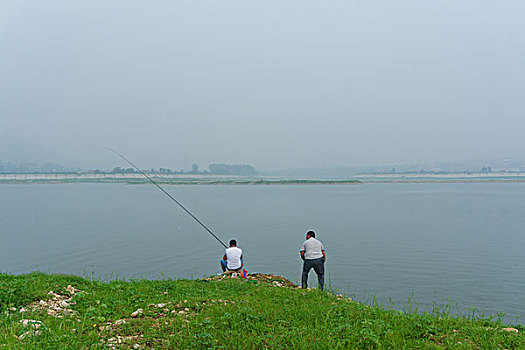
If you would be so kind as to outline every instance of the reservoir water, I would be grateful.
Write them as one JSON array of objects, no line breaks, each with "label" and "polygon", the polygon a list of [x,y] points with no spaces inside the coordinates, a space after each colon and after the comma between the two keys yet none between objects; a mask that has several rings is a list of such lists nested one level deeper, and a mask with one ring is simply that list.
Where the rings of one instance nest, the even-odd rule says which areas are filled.
[{"label": "reservoir water", "polygon": [[[508,323],[523,323],[525,315],[525,183],[445,183],[377,184],[354,185],[291,185],[257,186],[203,185],[164,186],[225,242],[234,237],[244,251],[246,267],[249,271],[280,274],[295,282],[299,282],[302,264],[298,252],[307,230],[314,229],[325,246],[327,257],[327,279],[332,287],[364,301],[374,296],[379,302],[392,303],[402,310],[410,297],[424,311],[436,304],[450,303],[454,311],[466,314],[474,307],[481,313],[494,315],[503,312]],[[103,279],[129,277],[154,278],[198,278],[220,272],[218,259],[223,255],[223,247],[178,207],[152,185],[97,184],[0,185],[0,271],[10,273],[37,271],[93,276]],[[313,270],[309,284],[316,286]]]}]

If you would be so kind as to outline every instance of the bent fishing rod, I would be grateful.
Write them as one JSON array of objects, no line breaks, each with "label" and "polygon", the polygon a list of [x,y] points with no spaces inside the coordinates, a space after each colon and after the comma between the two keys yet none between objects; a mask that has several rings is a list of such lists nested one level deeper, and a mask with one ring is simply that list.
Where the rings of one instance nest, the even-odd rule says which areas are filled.
[{"label": "bent fishing rod", "polygon": [[205,225],[193,214],[163,188],[156,182],[150,177],[124,156],[120,153],[113,149],[109,148],[104,148],[114,153],[120,157],[128,163],[141,174],[145,177],[151,182],[165,194],[173,201],[178,205],[198,223],[209,233],[219,242],[226,248],[228,248],[209,228]]}]

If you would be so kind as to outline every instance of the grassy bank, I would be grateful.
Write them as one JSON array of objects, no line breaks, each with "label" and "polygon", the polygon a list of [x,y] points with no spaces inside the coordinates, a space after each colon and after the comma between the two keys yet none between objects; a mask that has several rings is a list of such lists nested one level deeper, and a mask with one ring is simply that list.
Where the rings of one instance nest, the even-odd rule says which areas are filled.
[{"label": "grassy bank", "polygon": [[79,277],[35,273],[19,276],[0,274],[0,295],[1,315],[0,348],[49,349],[124,349],[205,348],[248,349],[253,348],[320,349],[351,348],[367,349],[380,348],[397,349],[410,348],[525,349],[525,338],[523,325],[506,331],[503,324],[485,319],[470,320],[451,317],[445,313],[423,314],[404,314],[397,311],[356,303],[346,298],[314,290],[308,291],[293,287],[289,282],[278,276],[258,276],[251,279],[166,280],[152,281],[142,280],[102,282],[87,280]]}]

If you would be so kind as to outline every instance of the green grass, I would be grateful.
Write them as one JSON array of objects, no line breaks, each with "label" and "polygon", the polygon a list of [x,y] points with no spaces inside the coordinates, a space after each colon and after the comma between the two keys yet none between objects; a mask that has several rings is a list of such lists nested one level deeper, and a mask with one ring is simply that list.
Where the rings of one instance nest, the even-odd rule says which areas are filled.
[{"label": "green grass", "polygon": [[[429,348],[502,349],[525,349],[524,326],[516,326],[518,334],[502,331],[503,323],[486,318],[470,320],[463,317],[452,317],[447,312],[422,313],[403,313],[396,310],[356,303],[318,290],[307,291],[296,288],[272,287],[272,283],[265,283],[232,279],[204,281],[200,280],[141,280],[101,282],[89,280],[74,276],[52,275],[34,273],[25,275],[0,274],[0,348],[19,349],[110,349],[112,341],[123,340],[114,348],[169,349],[201,348],[232,349],[339,349],[425,349]],[[70,308],[78,313],[58,319],[39,310],[20,313],[20,309],[40,300],[50,300],[49,290],[68,296],[65,289],[69,284],[82,291],[73,295]],[[24,318],[43,322],[37,336],[29,335],[22,339],[16,338],[34,327],[20,323]],[[136,309],[144,309],[136,318],[129,317]],[[115,325],[115,321],[123,319],[127,322]]]}]

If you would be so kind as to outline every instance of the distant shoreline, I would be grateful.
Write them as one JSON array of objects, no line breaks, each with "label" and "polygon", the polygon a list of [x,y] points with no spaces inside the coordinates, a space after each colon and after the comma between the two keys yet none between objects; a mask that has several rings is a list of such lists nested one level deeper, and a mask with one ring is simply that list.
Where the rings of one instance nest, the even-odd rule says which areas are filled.
[{"label": "distant shoreline", "polygon": [[[363,181],[355,180],[304,180],[300,179],[294,180],[216,180],[172,180],[154,179],[158,184],[165,185],[350,185],[361,184]],[[138,185],[151,184],[147,179],[142,180],[136,179],[105,179],[91,180],[79,179],[41,180],[27,180],[23,179],[17,180],[4,180],[0,178],[0,184],[92,184],[115,183],[134,185]]]},{"label": "distant shoreline", "polygon": [[[165,185],[233,185],[237,186],[250,185],[254,186],[269,185],[347,185],[370,184],[420,184],[427,183],[431,184],[458,183],[525,183],[525,179],[434,179],[411,179],[409,180],[189,180],[183,181],[179,180],[173,181],[159,180],[155,180],[158,184]],[[151,183],[147,180],[121,180],[117,179],[97,180],[74,180],[70,179],[54,180],[6,180],[0,179],[0,185],[45,184],[113,184],[146,185]]]},{"label": "distant shoreline", "polygon": [[[525,183],[525,174],[495,174],[491,176],[476,174],[401,174],[393,175],[383,174],[355,175],[348,178],[288,178],[277,176],[270,176],[252,177],[228,175],[211,175],[189,174],[167,175],[149,174],[158,184],[169,185],[348,185],[363,184],[396,183],[400,184],[407,183]],[[106,174],[59,173],[55,174],[0,174],[0,184],[75,184],[118,183],[136,185],[146,184],[150,182],[140,174]]]}]

